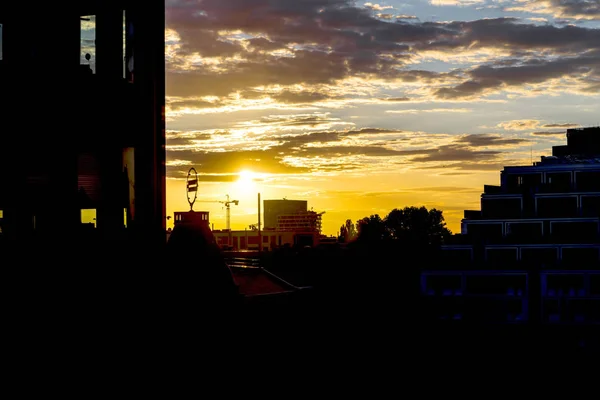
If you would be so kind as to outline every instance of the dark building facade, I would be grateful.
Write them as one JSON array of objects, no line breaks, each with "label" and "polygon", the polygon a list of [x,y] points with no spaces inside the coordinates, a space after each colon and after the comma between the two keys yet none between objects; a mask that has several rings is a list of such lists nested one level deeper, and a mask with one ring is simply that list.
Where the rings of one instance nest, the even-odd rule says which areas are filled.
[{"label": "dark building facade", "polygon": [[2,234],[6,239],[27,240],[32,236],[54,237],[61,234],[72,235],[81,229],[81,210],[92,209],[96,212],[96,233],[104,238],[133,237],[164,242],[165,220],[165,6],[164,1],[116,1],[84,0],[75,2],[41,2],[37,5],[14,3],[0,5],[1,44],[0,73],[0,141],[0,209],[2,213]]},{"label": "dark building facade", "polygon": [[523,324],[529,322],[543,326],[588,325],[592,326],[600,324],[600,128],[567,129],[567,146],[553,146],[553,154],[530,166],[505,167],[498,186],[486,185],[481,196],[481,210],[466,210],[462,224],[462,233],[453,238],[455,243],[442,246],[441,256],[434,267],[428,267],[423,273],[421,282],[428,316],[433,319],[476,321]]},{"label": "dark building facade", "polygon": [[273,199],[275,200],[263,200],[264,214],[264,229],[276,229],[278,225],[278,217],[282,215],[300,213],[305,213],[308,208],[306,200]]}]

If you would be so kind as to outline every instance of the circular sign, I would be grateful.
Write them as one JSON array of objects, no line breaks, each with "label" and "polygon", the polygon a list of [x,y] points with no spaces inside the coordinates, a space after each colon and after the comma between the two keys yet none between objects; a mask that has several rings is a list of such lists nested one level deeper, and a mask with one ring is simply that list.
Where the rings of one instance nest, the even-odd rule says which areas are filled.
[{"label": "circular sign", "polygon": [[[188,172],[186,183],[186,193],[188,202],[190,205],[190,211],[193,211],[193,205],[197,199],[198,183],[198,174],[194,168],[190,168]],[[193,192],[193,197],[191,196]]]}]

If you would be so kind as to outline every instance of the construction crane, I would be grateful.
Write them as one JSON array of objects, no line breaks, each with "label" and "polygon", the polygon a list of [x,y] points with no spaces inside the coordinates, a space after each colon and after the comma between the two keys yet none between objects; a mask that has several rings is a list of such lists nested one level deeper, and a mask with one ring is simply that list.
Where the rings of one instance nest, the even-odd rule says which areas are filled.
[{"label": "construction crane", "polygon": [[231,217],[230,214],[230,208],[231,204],[238,205],[239,205],[239,200],[230,200],[230,196],[226,194],[226,199],[225,201],[213,200],[201,200],[200,202],[213,202],[224,204],[224,205],[226,209],[226,229],[229,230],[231,229],[230,224]]}]

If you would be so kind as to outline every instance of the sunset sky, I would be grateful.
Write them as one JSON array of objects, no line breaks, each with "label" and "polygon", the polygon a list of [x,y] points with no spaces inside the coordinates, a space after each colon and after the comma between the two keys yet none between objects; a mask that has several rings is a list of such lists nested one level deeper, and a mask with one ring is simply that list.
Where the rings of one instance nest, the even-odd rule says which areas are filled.
[{"label": "sunset sky", "polygon": [[225,210],[220,202],[228,195],[241,203],[231,208],[232,229],[243,229],[257,221],[257,192],[265,199],[302,199],[323,215],[324,234],[335,235],[347,217],[354,220],[377,213],[384,217],[391,209],[414,205],[442,209],[452,232],[459,232],[463,209],[478,209],[483,184],[498,184],[503,165],[528,164],[551,152],[551,146],[566,143],[565,128],[600,125],[600,0],[418,0],[370,2],[339,0],[167,0],[167,213],[189,210],[184,182],[190,166],[199,172],[200,188],[194,210],[209,210],[216,230],[225,228]]}]

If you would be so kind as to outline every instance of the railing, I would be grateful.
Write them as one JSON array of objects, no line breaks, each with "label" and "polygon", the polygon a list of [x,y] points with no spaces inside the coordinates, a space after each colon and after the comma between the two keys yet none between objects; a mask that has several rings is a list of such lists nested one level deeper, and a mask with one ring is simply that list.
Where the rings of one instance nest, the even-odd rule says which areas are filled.
[{"label": "railing", "polygon": [[261,264],[260,258],[238,257],[226,257],[226,262],[228,266],[233,267],[258,268],[260,268]]}]

